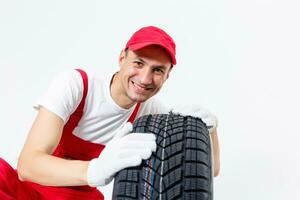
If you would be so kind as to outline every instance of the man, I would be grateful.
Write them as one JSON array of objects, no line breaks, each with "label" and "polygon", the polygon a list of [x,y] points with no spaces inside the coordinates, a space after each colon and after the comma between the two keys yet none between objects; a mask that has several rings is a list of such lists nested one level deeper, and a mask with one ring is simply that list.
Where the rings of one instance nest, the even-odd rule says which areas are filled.
[{"label": "man", "polygon": [[[130,133],[132,129],[132,123],[136,117],[148,114],[167,113],[171,110],[152,97],[159,91],[167,79],[173,67],[176,63],[175,52],[175,44],[172,38],[164,31],[156,27],[151,26],[142,28],[133,34],[119,56],[119,63],[120,69],[117,73],[99,78],[80,69],[67,71],[59,75],[52,83],[48,89],[41,97],[36,106],[38,113],[27,138],[19,159],[17,173],[3,160],[0,160],[0,199],[9,199],[103,199],[103,195],[95,187],[105,185],[111,181],[116,172],[127,167],[139,165],[143,159],[149,158],[156,149],[155,135],[149,134]],[[185,108],[173,111],[186,115],[201,117],[210,128],[211,135],[213,140],[215,172],[216,176],[219,169],[219,154],[216,129],[216,121],[213,115],[201,109],[196,108]]]}]

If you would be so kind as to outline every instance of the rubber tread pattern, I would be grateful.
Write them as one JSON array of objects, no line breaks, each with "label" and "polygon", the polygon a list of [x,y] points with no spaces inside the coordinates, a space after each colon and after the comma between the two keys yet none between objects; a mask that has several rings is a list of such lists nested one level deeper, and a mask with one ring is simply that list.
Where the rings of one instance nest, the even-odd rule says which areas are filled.
[{"label": "rubber tread pattern", "polygon": [[143,161],[140,166],[128,168],[120,171],[115,177],[113,195],[113,200],[129,200],[134,199],[143,200],[174,200],[178,199],[187,200],[213,200],[213,186],[211,148],[209,133],[205,124],[201,119],[189,116],[187,117],[170,113],[169,115],[165,114],[149,115],[138,118],[135,122],[133,128],[133,132],[148,133],[152,133],[156,134],[157,150],[148,160]]}]

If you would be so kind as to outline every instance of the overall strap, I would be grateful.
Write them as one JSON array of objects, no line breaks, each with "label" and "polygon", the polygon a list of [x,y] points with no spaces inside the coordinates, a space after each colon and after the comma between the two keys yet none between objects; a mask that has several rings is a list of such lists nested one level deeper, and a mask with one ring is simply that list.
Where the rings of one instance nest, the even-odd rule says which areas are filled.
[{"label": "overall strap", "polygon": [[140,105],[139,101],[136,105],[136,106],[133,112],[128,120],[128,122],[129,122],[133,123],[135,119],[140,106]]},{"label": "overall strap", "polygon": [[72,133],[75,128],[78,124],[80,120],[83,115],[83,111],[87,94],[88,90],[88,77],[85,71],[84,71],[80,69],[76,69],[81,75],[82,76],[83,84],[83,95],[80,103],[74,112],[73,112],[68,121],[65,125],[64,129],[65,129],[70,133]]},{"label": "overall strap", "polygon": [[76,69],[81,75],[82,77],[84,89],[83,90],[83,96],[81,101],[77,109],[79,113],[77,113],[82,115],[83,113],[83,109],[85,104],[85,100],[87,95],[88,89],[88,77],[85,71],[84,71],[80,69]]},{"label": "overall strap", "polygon": [[97,146],[92,148],[97,150],[94,156],[103,149],[104,147],[100,148],[95,144],[91,145],[87,144],[91,142],[85,141],[73,135],[73,131],[77,126],[83,115],[83,111],[87,94],[88,90],[88,77],[86,73],[82,70],[78,69],[76,69],[81,75],[83,83],[83,93],[81,101],[74,112],[70,115],[69,119],[65,125],[63,129],[63,131],[61,139],[53,154],[54,155],[58,157],[62,157],[76,159],[86,160],[90,158],[90,156],[87,156],[77,151],[75,147],[79,145],[84,143],[85,146]]},{"label": "overall strap", "polygon": [[71,127],[72,131],[78,124],[80,120],[83,115],[83,111],[85,104],[85,102],[88,90],[88,77],[85,71],[84,71],[80,69],[76,69],[81,75],[83,83],[83,93],[82,98],[80,103],[73,114],[69,117],[72,118],[74,115],[75,117],[75,118],[69,121],[72,121],[70,129]]}]

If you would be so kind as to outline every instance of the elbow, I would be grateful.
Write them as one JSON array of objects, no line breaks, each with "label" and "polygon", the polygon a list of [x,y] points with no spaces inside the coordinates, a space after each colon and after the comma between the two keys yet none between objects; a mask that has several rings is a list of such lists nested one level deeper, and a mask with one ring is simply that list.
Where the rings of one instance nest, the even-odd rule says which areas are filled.
[{"label": "elbow", "polygon": [[18,172],[18,179],[23,182],[24,180],[25,182],[25,179],[23,175],[19,172],[19,169]]},{"label": "elbow", "polygon": [[214,177],[217,177],[218,176],[220,172],[220,168],[218,167],[219,168],[214,168],[214,175],[213,173]]},{"label": "elbow", "polygon": [[25,181],[25,172],[22,161],[19,160],[21,159],[19,159],[17,167],[17,171],[18,177],[20,181]]},{"label": "elbow", "polygon": [[19,180],[22,181],[30,180],[29,171],[28,167],[26,167],[26,160],[24,158],[20,157],[18,161],[17,168],[17,172]]}]

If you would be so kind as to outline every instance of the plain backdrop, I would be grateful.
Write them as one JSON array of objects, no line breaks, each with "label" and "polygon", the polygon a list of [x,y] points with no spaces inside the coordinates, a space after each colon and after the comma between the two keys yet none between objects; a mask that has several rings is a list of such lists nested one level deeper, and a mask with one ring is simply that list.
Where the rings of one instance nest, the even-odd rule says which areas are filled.
[{"label": "plain backdrop", "polygon": [[[80,67],[86,69],[92,69],[100,73],[104,73],[118,70],[118,55],[132,33],[143,26],[154,25],[165,29],[176,41],[178,62],[158,97],[167,104],[196,104],[209,110],[219,118],[219,136],[221,151],[221,173],[214,181],[215,200],[233,200],[269,200],[300,199],[300,177],[299,118],[300,52],[299,1],[284,0],[254,0],[250,1],[236,0],[219,1],[213,0],[188,0],[184,1],[166,0],[153,0],[149,1],[133,0],[122,1],[112,0],[108,1],[94,0],[85,1],[57,0],[46,1],[36,0],[19,1],[13,0],[8,1],[0,0],[0,91],[1,95],[0,112],[0,156],[15,167],[18,156],[36,113],[32,106],[54,76],[64,69]],[[102,189],[106,197],[110,199],[111,185]]]}]

